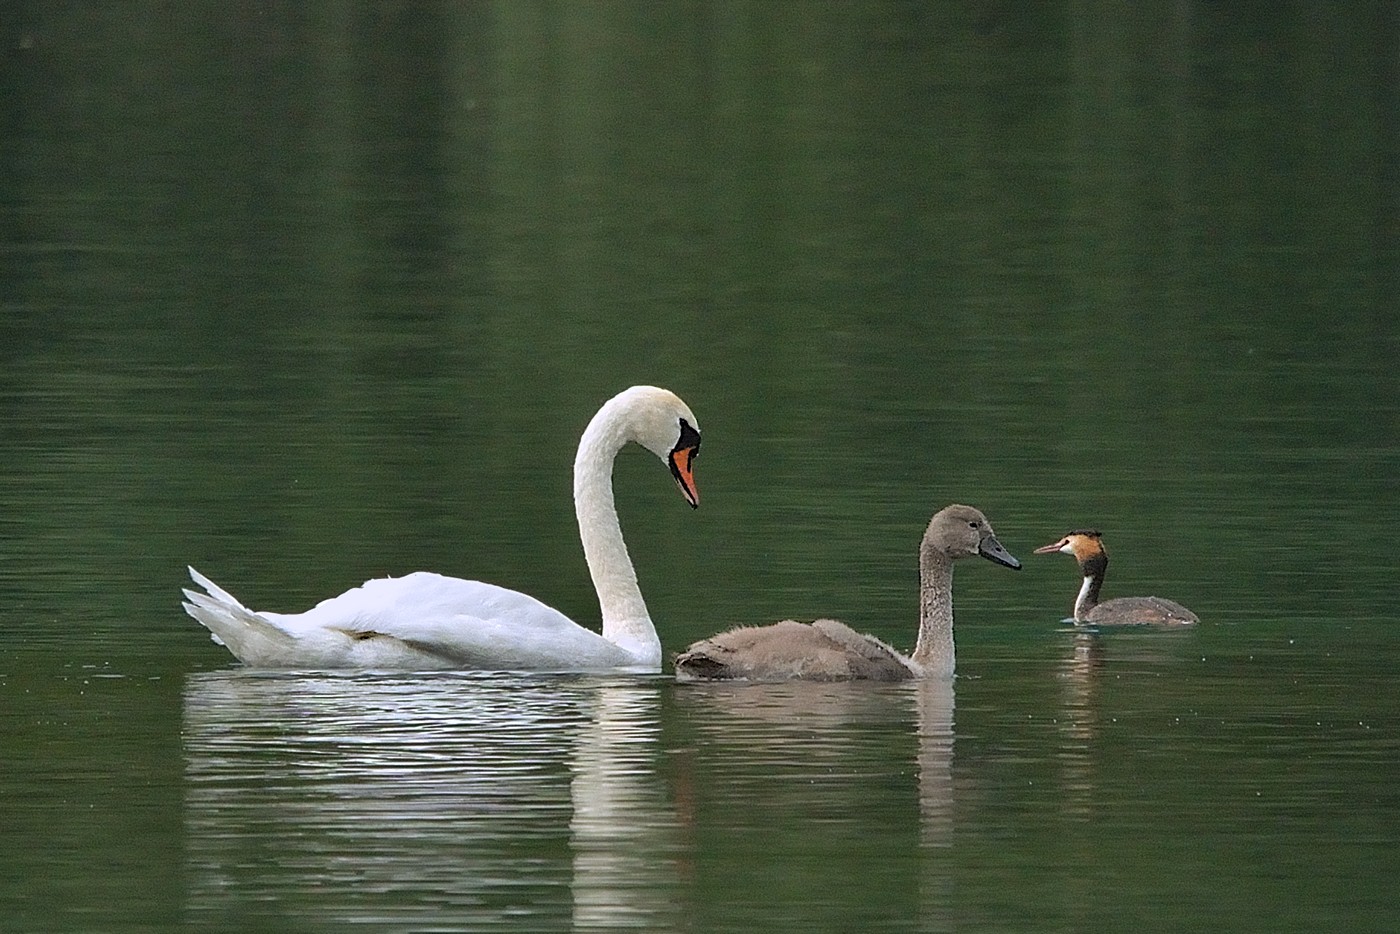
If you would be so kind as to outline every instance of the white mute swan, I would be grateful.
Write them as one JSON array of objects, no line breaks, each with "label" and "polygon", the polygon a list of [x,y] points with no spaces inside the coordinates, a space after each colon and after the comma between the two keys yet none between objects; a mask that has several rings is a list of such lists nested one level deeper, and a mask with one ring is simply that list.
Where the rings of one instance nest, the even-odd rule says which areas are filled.
[{"label": "white mute swan", "polygon": [[574,498],[582,545],[601,608],[602,635],[578,625],[563,614],[528,595],[490,584],[419,571],[400,578],[375,579],[297,615],[253,611],[191,567],[190,575],[208,594],[184,589],[186,612],[209,629],[214,639],[247,665],[268,668],[429,670],[458,669],[565,671],[660,671],[661,645],[641,594],[616,513],[612,487],[612,465],[617,452],[634,440],[666,462],[689,505],[699,506],[692,465],[701,441],[696,419],[681,398],[664,389],[636,385],[605,403],[583,432],[574,466]]},{"label": "white mute swan", "polygon": [[974,507],[954,504],[933,515],[920,546],[920,624],[916,647],[908,657],[877,638],[857,632],[839,621],[823,618],[809,624],[788,620],[762,627],[739,627],[695,643],[676,657],[676,675],[681,680],[743,680],[772,681],[798,679],[831,681],[863,679],[889,681],[926,677],[952,678],[954,671],[952,561],[978,555],[1015,570],[1022,565],[1000,545],[986,517]]}]

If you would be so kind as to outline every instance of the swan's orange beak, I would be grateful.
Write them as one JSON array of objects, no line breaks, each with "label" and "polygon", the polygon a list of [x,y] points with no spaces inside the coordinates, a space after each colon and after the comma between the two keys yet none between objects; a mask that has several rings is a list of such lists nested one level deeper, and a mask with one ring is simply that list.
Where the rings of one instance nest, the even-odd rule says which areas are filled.
[{"label": "swan's orange beak", "polygon": [[669,462],[671,470],[682,493],[692,508],[698,508],[699,498],[693,474],[693,462],[698,453],[698,445],[674,449],[669,456]]}]

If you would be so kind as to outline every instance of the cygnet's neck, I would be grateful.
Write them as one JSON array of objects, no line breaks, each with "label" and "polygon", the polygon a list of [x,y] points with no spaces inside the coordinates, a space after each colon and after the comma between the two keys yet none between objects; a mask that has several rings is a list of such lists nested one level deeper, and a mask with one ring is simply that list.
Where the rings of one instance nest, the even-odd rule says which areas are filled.
[{"label": "cygnet's neck", "polygon": [[920,624],[917,642],[910,659],[919,667],[919,674],[928,677],[952,678],[955,668],[955,654],[953,632],[952,580],[952,560],[942,552],[929,548],[920,548]]},{"label": "cygnet's neck", "polygon": [[615,506],[612,484],[612,470],[615,457],[628,440],[624,414],[610,405],[604,407],[589,424],[580,442],[574,468],[574,494],[576,514],[585,557],[600,605],[603,637],[637,656],[640,663],[660,665],[661,645],[638,585],[635,571],[623,538]]}]

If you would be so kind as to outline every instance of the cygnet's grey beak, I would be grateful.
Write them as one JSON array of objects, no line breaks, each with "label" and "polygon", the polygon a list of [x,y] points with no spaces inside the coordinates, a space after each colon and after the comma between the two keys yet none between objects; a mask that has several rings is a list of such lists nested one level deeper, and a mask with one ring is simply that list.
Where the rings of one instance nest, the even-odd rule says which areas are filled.
[{"label": "cygnet's grey beak", "polygon": [[1013,556],[992,536],[987,536],[979,543],[979,554],[988,559],[1018,571],[1021,567],[1021,563]]}]

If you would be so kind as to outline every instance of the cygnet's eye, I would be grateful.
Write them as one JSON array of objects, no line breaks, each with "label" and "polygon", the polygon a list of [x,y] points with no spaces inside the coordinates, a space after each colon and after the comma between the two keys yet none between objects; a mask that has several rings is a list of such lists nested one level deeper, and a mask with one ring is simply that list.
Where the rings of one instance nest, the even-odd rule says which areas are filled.
[{"label": "cygnet's eye", "polygon": [[976,529],[980,528],[980,523],[976,520],[969,520],[968,522],[969,528]]}]

